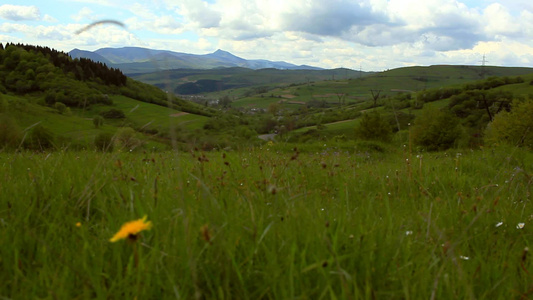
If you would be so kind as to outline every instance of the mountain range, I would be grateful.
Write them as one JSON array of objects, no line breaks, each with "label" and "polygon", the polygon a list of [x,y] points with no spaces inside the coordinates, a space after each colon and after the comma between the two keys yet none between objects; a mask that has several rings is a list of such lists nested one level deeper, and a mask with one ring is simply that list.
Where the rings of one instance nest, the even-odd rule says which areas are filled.
[{"label": "mountain range", "polygon": [[296,65],[281,61],[257,60],[247,60],[234,55],[229,52],[220,49],[212,53],[200,55],[177,52],[136,47],[125,47],[121,48],[102,48],[95,51],[90,51],[74,49],[68,53],[73,58],[86,58],[107,64],[107,66],[120,69],[124,74],[146,73],[174,69],[213,69],[218,68],[241,67],[255,70],[269,68],[289,70],[322,70],[321,68],[304,65]]}]

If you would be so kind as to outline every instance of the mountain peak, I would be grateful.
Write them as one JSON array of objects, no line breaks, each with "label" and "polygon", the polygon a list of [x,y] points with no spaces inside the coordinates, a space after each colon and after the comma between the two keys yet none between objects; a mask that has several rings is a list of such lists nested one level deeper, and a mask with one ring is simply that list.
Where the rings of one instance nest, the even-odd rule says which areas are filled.
[{"label": "mountain peak", "polygon": [[217,50],[211,54],[217,56],[232,57],[237,57],[231,53],[230,52],[219,49]]}]

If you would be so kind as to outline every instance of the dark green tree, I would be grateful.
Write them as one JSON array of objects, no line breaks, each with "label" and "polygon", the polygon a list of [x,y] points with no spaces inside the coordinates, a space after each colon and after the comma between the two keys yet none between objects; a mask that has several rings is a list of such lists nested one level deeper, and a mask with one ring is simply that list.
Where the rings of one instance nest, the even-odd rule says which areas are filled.
[{"label": "dark green tree", "polygon": [[421,115],[415,119],[414,125],[410,131],[410,136],[411,140],[414,144],[422,147],[429,151],[445,150],[454,147],[457,141],[461,138],[463,131],[460,125],[458,118],[448,111],[429,108],[423,110]]},{"label": "dark green tree", "polygon": [[368,140],[373,140],[382,141],[386,142],[391,140],[392,134],[392,130],[390,125],[386,119],[381,116],[378,112],[373,111],[363,114],[363,115],[359,124],[355,130],[356,136],[361,139]]}]

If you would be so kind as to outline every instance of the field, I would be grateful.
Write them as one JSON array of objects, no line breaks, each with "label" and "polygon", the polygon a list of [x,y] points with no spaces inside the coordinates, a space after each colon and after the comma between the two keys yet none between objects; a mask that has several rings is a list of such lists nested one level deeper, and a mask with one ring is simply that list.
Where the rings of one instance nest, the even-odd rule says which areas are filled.
[{"label": "field", "polygon": [[[49,153],[0,153],[0,297],[4,299],[56,298],[61,299],[468,299],[528,299],[533,295],[533,265],[528,251],[531,246],[533,153],[513,148],[484,148],[462,152],[410,153],[408,145],[382,153],[359,149],[348,143],[335,145],[317,144],[302,145],[300,150],[280,143],[271,143],[259,148],[247,148],[232,152],[165,152],[151,153],[115,151],[111,153],[60,151]],[[152,229],[113,243],[109,240],[126,222],[144,217],[153,224]]]},{"label": "field", "polygon": [[[325,101],[335,106],[341,101],[347,104],[356,103],[372,99],[372,89],[376,95],[378,90],[381,96],[394,96],[401,92],[408,93],[434,88],[457,86],[474,81],[481,80],[485,77],[496,76],[524,76],[527,82],[513,87],[513,91],[520,93],[528,93],[531,88],[528,86],[532,69],[528,68],[512,68],[490,67],[485,68],[472,66],[432,66],[428,67],[410,67],[395,69],[362,77],[353,77],[346,79],[337,75],[337,79],[317,82],[310,82],[303,84],[274,88],[265,93],[247,97],[243,96],[245,89],[238,89],[205,94],[209,97],[219,97],[224,94],[234,97],[233,106],[251,108],[265,108],[275,100],[279,101],[283,100],[303,102],[318,101]],[[288,102],[280,102],[288,110]],[[287,95],[291,99],[286,99]]]}]

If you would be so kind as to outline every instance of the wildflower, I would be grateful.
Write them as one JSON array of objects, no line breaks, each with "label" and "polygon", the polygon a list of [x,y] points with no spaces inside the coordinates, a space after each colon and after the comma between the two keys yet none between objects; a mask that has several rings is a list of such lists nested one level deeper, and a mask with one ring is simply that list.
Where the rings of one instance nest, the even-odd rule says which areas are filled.
[{"label": "wildflower", "polygon": [[414,234],[413,233],[413,231],[406,231],[405,234],[407,236]]},{"label": "wildflower", "polygon": [[525,225],[525,223],[518,223],[516,227],[518,229],[523,229]]},{"label": "wildflower", "polygon": [[466,256],[460,256],[460,259],[465,260],[469,260],[470,258]]},{"label": "wildflower", "polygon": [[137,236],[137,234],[144,230],[148,230],[151,229],[152,225],[151,221],[146,222],[147,216],[142,217],[144,218],[125,223],[121,228],[110,240],[110,242],[115,242],[121,239],[128,238],[135,240]]},{"label": "wildflower", "polygon": [[78,222],[74,225],[77,227],[81,227],[82,223],[81,225],[81,222]]},{"label": "wildflower", "polygon": [[495,226],[495,227],[499,227],[504,224],[503,223],[503,222],[498,222]]}]

